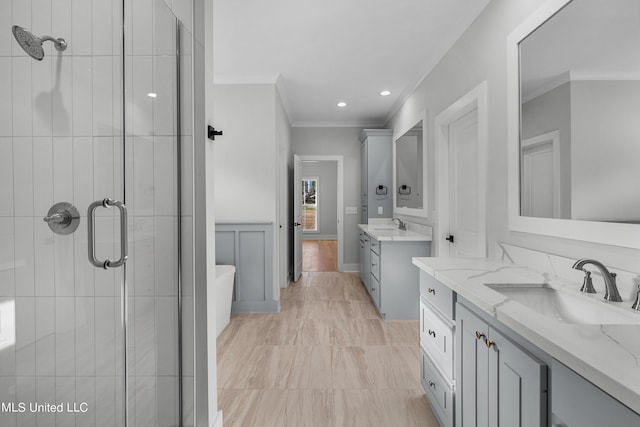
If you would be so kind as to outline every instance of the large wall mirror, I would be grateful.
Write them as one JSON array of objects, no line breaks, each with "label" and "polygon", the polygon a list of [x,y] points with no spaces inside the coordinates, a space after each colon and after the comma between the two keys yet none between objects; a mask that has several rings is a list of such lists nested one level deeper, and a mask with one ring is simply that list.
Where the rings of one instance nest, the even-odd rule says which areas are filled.
[{"label": "large wall mirror", "polygon": [[509,37],[509,69],[510,227],[515,230],[623,246],[640,248],[640,192],[637,188],[640,178],[640,13],[639,0],[559,0],[548,2]]},{"label": "large wall mirror", "polygon": [[427,217],[426,179],[427,149],[423,124],[427,121],[423,117],[408,129],[403,131],[398,135],[394,135],[393,153],[394,209],[394,214],[401,214],[414,216]]}]

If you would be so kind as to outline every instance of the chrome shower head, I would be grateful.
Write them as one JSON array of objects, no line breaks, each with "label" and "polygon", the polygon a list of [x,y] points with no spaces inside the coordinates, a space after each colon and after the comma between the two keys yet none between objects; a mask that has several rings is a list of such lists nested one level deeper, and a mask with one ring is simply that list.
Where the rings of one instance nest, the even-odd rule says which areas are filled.
[{"label": "chrome shower head", "polygon": [[40,61],[44,58],[44,51],[42,45],[43,41],[52,41],[56,49],[60,52],[66,50],[67,44],[65,40],[61,38],[56,39],[50,36],[37,37],[27,30],[19,26],[15,25],[12,28],[13,35],[18,43],[28,55],[37,60]]}]

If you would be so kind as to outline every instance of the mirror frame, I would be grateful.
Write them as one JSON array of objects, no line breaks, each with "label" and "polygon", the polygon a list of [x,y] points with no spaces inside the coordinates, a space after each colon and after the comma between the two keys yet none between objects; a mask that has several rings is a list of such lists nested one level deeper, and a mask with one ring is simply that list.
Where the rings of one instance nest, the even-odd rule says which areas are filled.
[{"label": "mirror frame", "polygon": [[[398,130],[394,129],[393,134],[393,152],[392,161],[393,167],[392,171],[393,177],[393,215],[396,216],[396,214],[426,218],[428,218],[428,153],[429,149],[427,141],[427,115],[426,110],[422,110],[414,120],[410,120],[409,125]],[[421,120],[423,125],[422,140],[423,149],[422,162],[423,171],[422,176],[422,208],[417,208],[397,207],[397,184],[396,148],[397,140],[417,125]]]},{"label": "mirror frame", "polygon": [[573,0],[549,0],[531,15],[507,37],[507,84],[508,164],[508,222],[510,230],[528,233],[631,248],[640,249],[640,225],[619,223],[531,217],[520,216],[520,146],[521,142],[520,127],[520,110],[519,43],[560,10]]}]

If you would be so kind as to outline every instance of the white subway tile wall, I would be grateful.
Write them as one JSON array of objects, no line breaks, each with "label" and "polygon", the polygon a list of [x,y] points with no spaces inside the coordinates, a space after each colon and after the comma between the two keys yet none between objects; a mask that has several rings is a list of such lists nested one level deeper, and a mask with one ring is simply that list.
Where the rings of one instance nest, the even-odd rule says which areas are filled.
[{"label": "white subway tile wall", "polygon": [[[177,106],[174,14],[183,20],[181,68],[182,188],[182,216],[184,396],[184,425],[193,425],[193,339],[192,171],[191,19],[192,9],[190,0],[9,0],[0,2],[0,201],[0,370],[0,402],[87,402],[88,413],[0,413],[0,425],[121,426],[124,415],[123,331],[121,317],[121,287],[125,273],[128,281],[128,320],[127,351],[129,374],[129,426],[178,425],[178,229]],[[129,258],[126,269],[99,270],[88,263],[86,209],[91,202],[107,197],[126,201],[129,211]],[[96,256],[100,259],[119,257],[119,219],[114,209],[97,209],[95,227]],[[39,62],[28,57],[11,36],[10,27],[17,24],[36,34],[65,38],[69,49],[59,54],[48,41],[44,44],[45,58]],[[70,236],[55,235],[42,220],[54,202],[72,202],[81,214],[81,226]],[[123,56],[126,70],[126,128],[122,123]],[[124,56],[122,50],[122,8],[126,15]],[[126,129],[126,148],[122,147],[122,130]]]}]

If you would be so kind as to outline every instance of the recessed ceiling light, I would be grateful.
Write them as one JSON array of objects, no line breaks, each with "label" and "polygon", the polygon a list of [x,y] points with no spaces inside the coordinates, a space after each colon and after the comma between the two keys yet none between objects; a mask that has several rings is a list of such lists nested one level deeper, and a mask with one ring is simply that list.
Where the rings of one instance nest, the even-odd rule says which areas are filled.
[{"label": "recessed ceiling light", "polygon": [[392,92],[388,90],[384,90],[380,92],[380,95],[383,96],[389,96],[391,93]]},{"label": "recessed ceiling light", "polygon": [[337,105],[338,107],[343,108],[347,106],[346,102],[338,102]]},{"label": "recessed ceiling light", "polygon": [[157,94],[155,93],[148,93],[147,96],[151,98],[156,98],[157,96]]}]

